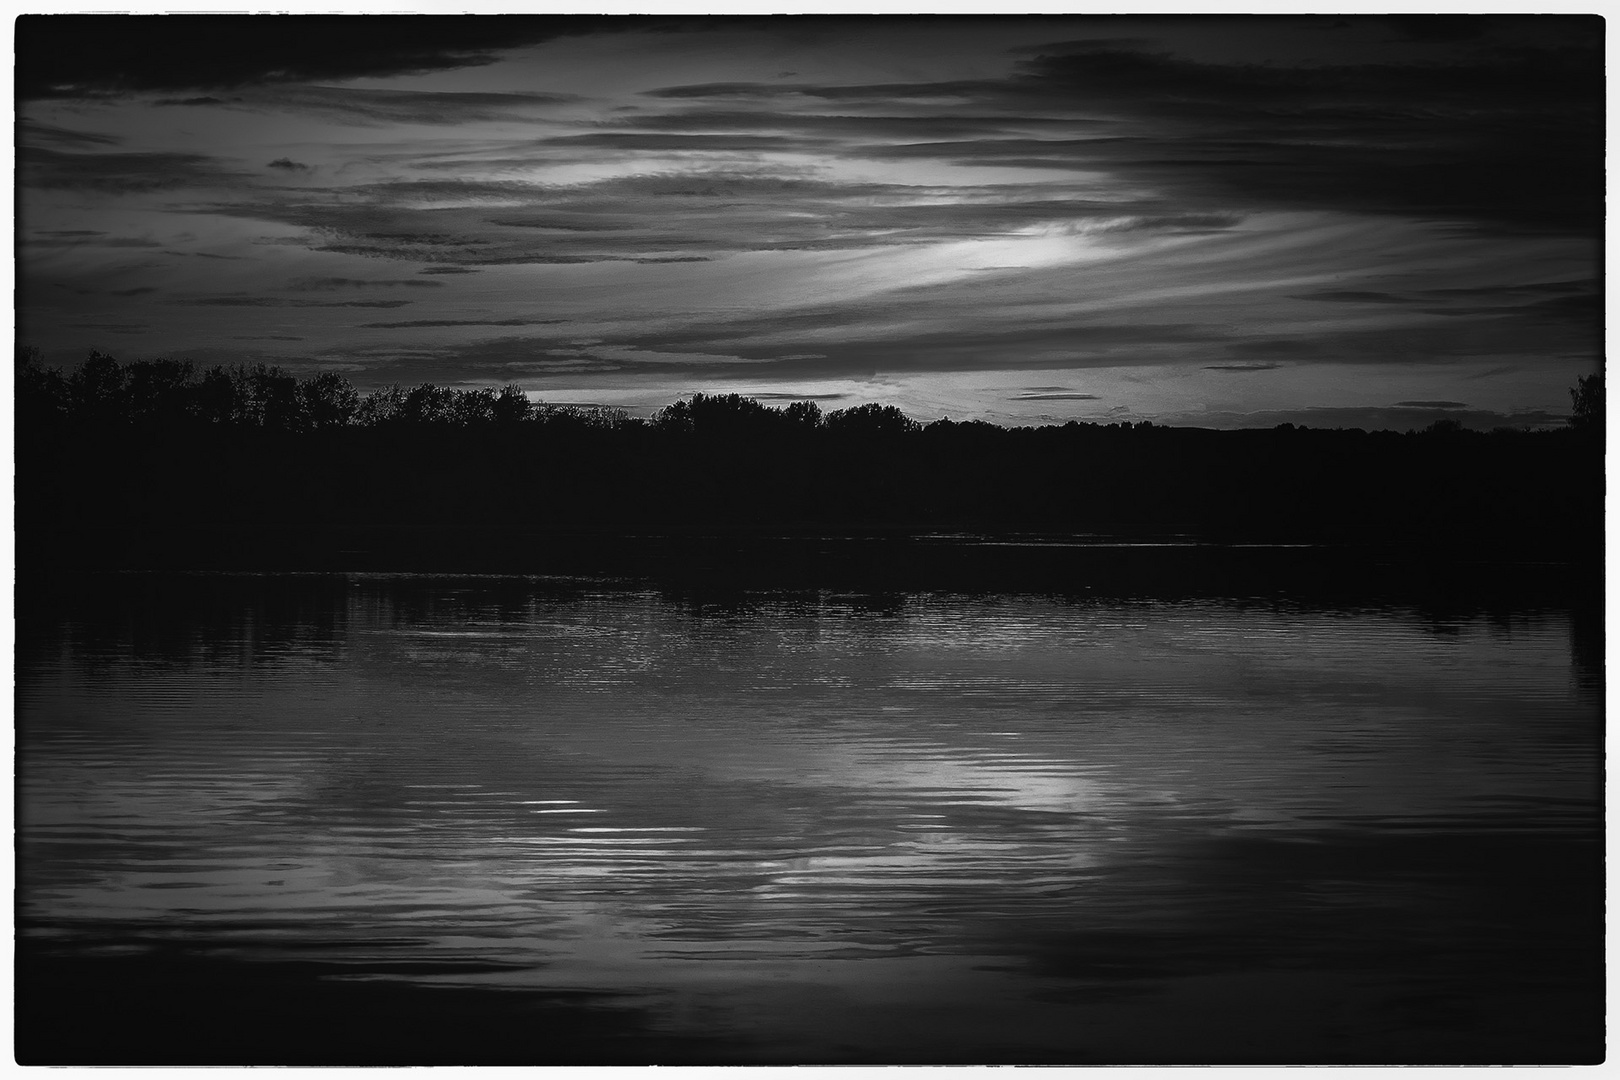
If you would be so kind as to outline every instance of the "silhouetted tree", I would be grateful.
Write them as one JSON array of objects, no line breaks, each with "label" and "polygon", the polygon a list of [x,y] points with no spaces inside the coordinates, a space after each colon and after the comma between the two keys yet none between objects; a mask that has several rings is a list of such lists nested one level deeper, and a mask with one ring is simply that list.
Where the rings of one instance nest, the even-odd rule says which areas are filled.
[{"label": "silhouetted tree", "polygon": [[403,412],[406,393],[397,383],[373,391],[361,400],[356,417],[358,423],[367,426],[378,426],[398,420]]},{"label": "silhouetted tree", "polygon": [[189,418],[194,404],[188,391],[195,379],[195,369],[191,363],[166,359],[130,363],[126,368],[126,401],[124,406],[125,416],[134,423],[151,426],[180,423]]},{"label": "silhouetted tree", "polygon": [[405,423],[416,424],[449,424],[455,420],[454,408],[456,393],[452,388],[422,383],[406,393],[398,418]]},{"label": "silhouetted tree", "polygon": [[531,419],[532,407],[527,395],[519,385],[509,384],[502,388],[493,405],[493,415],[496,423],[507,424],[517,423]]},{"label": "silhouetted tree", "polygon": [[1602,371],[1592,375],[1579,378],[1576,386],[1570,389],[1573,411],[1569,423],[1576,430],[1602,432],[1605,424],[1604,377]]},{"label": "silhouetted tree", "polygon": [[688,400],[675,402],[660,413],[656,425],[663,430],[688,432],[709,438],[726,438],[759,437],[777,428],[785,419],[780,411],[768,408],[756,400],[735,394],[717,395],[694,393]]},{"label": "silhouetted tree", "polygon": [[784,410],[784,415],[789,422],[800,427],[813,429],[820,426],[822,422],[822,412],[819,406],[813,401],[806,400],[793,402],[786,406]]},{"label": "silhouetted tree", "polygon": [[17,350],[16,379],[17,405],[18,416],[40,421],[53,422],[59,421],[68,415],[71,405],[68,381],[58,368],[45,368],[39,349],[29,346],[20,346]]},{"label": "silhouetted tree", "polygon": [[451,403],[450,412],[454,422],[462,426],[474,427],[492,424],[495,419],[496,394],[490,387],[481,389],[455,392]]},{"label": "silhouetted tree", "polygon": [[206,371],[195,385],[190,388],[192,403],[192,414],[201,422],[213,425],[235,424],[240,418],[237,388],[237,381],[223,366],[215,365]]},{"label": "silhouetted tree", "polygon": [[77,417],[90,422],[111,423],[123,419],[125,378],[125,372],[117,360],[98,351],[92,351],[85,363],[67,378],[71,408]]},{"label": "silhouetted tree", "polygon": [[827,416],[825,422],[827,429],[835,433],[862,436],[902,436],[921,429],[921,425],[907,416],[894,406],[883,406],[873,403],[836,411]]},{"label": "silhouetted tree", "polygon": [[230,372],[235,396],[233,419],[236,423],[254,427],[264,427],[281,431],[297,431],[303,428],[303,412],[297,378],[278,366],[260,364],[235,368]]},{"label": "silhouetted tree", "polygon": [[324,372],[302,383],[299,388],[303,413],[312,428],[324,428],[344,426],[352,423],[358,412],[360,402],[358,393],[345,377],[335,372]]}]

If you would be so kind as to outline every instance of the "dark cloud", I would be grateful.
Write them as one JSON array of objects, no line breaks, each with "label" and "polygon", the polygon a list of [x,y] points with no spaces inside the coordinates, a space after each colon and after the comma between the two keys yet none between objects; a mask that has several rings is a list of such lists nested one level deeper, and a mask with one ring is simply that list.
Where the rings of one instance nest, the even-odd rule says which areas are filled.
[{"label": "dark cloud", "polygon": [[147,333],[151,328],[146,324],[140,324],[109,322],[84,322],[79,324],[82,328],[98,330],[111,333],[130,335]]},{"label": "dark cloud", "polygon": [[266,167],[290,171],[307,171],[311,168],[306,164],[294,161],[286,157],[282,157],[269,162]]},{"label": "dark cloud", "polygon": [[475,273],[479,272],[476,268],[451,265],[449,266],[432,266],[421,269],[419,273],[426,275],[455,275]]},{"label": "dark cloud", "polygon": [[1453,63],[1332,65],[1297,68],[1204,64],[1160,54],[1124,50],[1037,59],[1007,88],[1015,98],[1031,94],[1114,111],[1137,121],[1138,133],[1084,155],[1126,173],[1207,199],[1280,205],[1394,211],[1425,216],[1487,219],[1586,229],[1601,215],[1603,114],[1602,21],[1569,20],[1571,46],[1486,52]]},{"label": "dark cloud", "polygon": [[747,82],[712,82],[699,84],[689,84],[658,88],[644,92],[645,96],[656,98],[697,99],[743,97],[774,97],[814,93],[815,89],[794,85],[785,87],[779,84]]},{"label": "dark cloud", "polygon": [[496,385],[543,376],[608,373],[622,370],[624,365],[600,357],[582,355],[579,349],[553,339],[530,337],[502,337],[439,345],[404,347],[369,345],[330,351],[359,369],[351,379],[357,386],[372,387],[398,383],[404,385],[445,381],[447,372],[454,372],[455,381]]},{"label": "dark cloud", "polygon": [[537,229],[570,232],[607,232],[622,231],[634,227],[634,222],[624,219],[594,219],[584,214],[570,215],[552,213],[533,215],[492,217],[485,219],[489,224],[508,228]]},{"label": "dark cloud", "polygon": [[[1539,17],[1481,23],[1480,42],[1441,59],[1299,65],[1200,62],[1129,42],[1040,50],[1007,78],[929,83],[806,86],[765,83],[716,83],[658,89],[657,99],[715,102],[723,118],[745,101],[757,112],[804,113],[816,101],[836,102],[841,111],[903,114],[948,108],[982,116],[1042,116],[1070,121],[1069,134],[1048,138],[1014,125],[964,138],[940,141],[898,119],[884,138],[844,152],[868,157],[945,159],[956,163],[1106,171],[1190,208],[1248,210],[1272,207],[1392,212],[1431,218],[1586,231],[1601,219],[1603,190],[1603,22],[1599,17]],[[1534,28],[1542,45],[1521,44],[1523,28]],[[689,117],[692,130],[702,131],[700,108]]]},{"label": "dark cloud", "polygon": [[1059,56],[1104,51],[1140,51],[1153,47],[1151,39],[1139,37],[1100,37],[1096,38],[1060,41],[1012,48],[1008,50],[1011,55]]},{"label": "dark cloud", "polygon": [[117,145],[121,140],[114,136],[97,133],[77,131],[22,118],[17,124],[17,137],[19,145],[36,147],[41,146],[52,146],[78,149],[88,147]]},{"label": "dark cloud", "polygon": [[683,134],[605,132],[582,135],[552,137],[540,141],[541,146],[561,149],[584,148],[595,150],[620,150],[631,153],[664,152],[699,152],[746,153],[792,151],[797,152],[813,151],[824,144],[785,136],[732,134],[720,135],[700,133]]},{"label": "dark cloud", "polygon": [[1502,298],[1551,294],[1558,295],[1573,293],[1593,293],[1597,285],[1596,280],[1569,280],[1565,281],[1520,284],[1465,287],[1431,288],[1419,290],[1423,297]]},{"label": "dark cloud", "polygon": [[847,399],[851,395],[844,393],[802,393],[767,391],[752,391],[744,396],[763,401],[823,401]]},{"label": "dark cloud", "polygon": [[1463,409],[1467,407],[1467,403],[1447,400],[1411,400],[1395,402],[1394,408],[1437,409],[1447,410],[1458,409]]},{"label": "dark cloud", "polygon": [[123,248],[148,249],[162,247],[159,241],[141,237],[114,237],[105,233],[85,230],[63,230],[53,233],[40,233],[38,239],[31,240],[28,246],[38,248],[74,248],[88,246],[107,248]]},{"label": "dark cloud", "polygon": [[185,305],[231,307],[297,307],[394,309],[413,302],[408,300],[342,301],[312,301],[248,294],[234,294],[236,295],[183,298],[171,302]]},{"label": "dark cloud", "polygon": [[[1307,348],[1289,343],[1273,351],[1295,357],[1358,364],[1408,363],[1442,364],[1498,358],[1594,355],[1601,337],[1600,328],[1583,319],[1554,319],[1532,312],[1497,311],[1489,318],[1461,319],[1437,319],[1410,325],[1369,325],[1326,332],[1309,340]],[[1267,342],[1244,342],[1237,351],[1241,354],[1265,354]]]},{"label": "dark cloud", "polygon": [[431,319],[390,322],[376,322],[359,324],[360,328],[379,329],[428,328],[485,326],[508,327],[557,324],[566,321],[562,319],[537,319],[510,318],[502,319]]},{"label": "dark cloud", "polygon": [[[655,112],[636,110],[619,120],[620,127],[654,131],[761,133],[790,134],[824,139],[873,140],[878,144],[937,140],[1004,137],[1009,130],[1028,131],[1046,130],[1072,137],[1078,129],[1102,133],[1112,126],[1112,121],[1037,114],[1033,109],[1021,115],[992,110],[973,112],[933,108],[901,113],[874,103],[877,112],[860,114],[813,112],[793,112],[764,108],[720,108],[699,106]],[[761,97],[781,99],[781,89],[761,87]]]},{"label": "dark cloud", "polygon": [[491,63],[503,51],[572,34],[635,28],[635,20],[564,16],[316,16],[164,15],[160,16],[24,15],[16,20],[16,92],[19,99],[93,97],[133,92],[231,88],[255,84],[338,80],[417,73]]},{"label": "dark cloud", "polygon": [[301,341],[306,339],[298,336],[269,334],[271,335],[237,335],[233,336],[232,340],[254,341],[258,340],[281,341]]},{"label": "dark cloud", "polygon": [[309,277],[291,280],[284,286],[287,290],[298,292],[321,291],[339,291],[349,289],[406,287],[411,288],[436,288],[443,287],[443,283],[438,281],[426,281],[414,279],[359,279],[339,277]]},{"label": "dark cloud", "polygon": [[1471,430],[1488,431],[1501,428],[1543,430],[1564,428],[1567,424],[1567,415],[1532,409],[1505,412],[1480,409],[1430,409],[1310,406],[1298,409],[1247,412],[1213,411],[1201,413],[1165,414],[1154,418],[1157,422],[1180,426],[1227,428],[1269,428],[1285,423],[1321,429],[1353,429],[1402,432],[1419,431],[1438,420],[1454,421]]},{"label": "dark cloud", "polygon": [[225,107],[262,112],[310,114],[341,123],[365,126],[399,124],[447,125],[489,120],[508,120],[520,118],[551,106],[579,101],[576,95],[526,92],[419,91],[325,86],[281,85],[253,90],[218,104]]},{"label": "dark cloud", "polygon": [[208,155],[169,152],[67,153],[40,147],[18,152],[18,176],[22,186],[40,189],[89,190],[110,194],[139,193],[195,186],[213,186],[238,183],[247,177]]},{"label": "dark cloud", "polygon": [[1398,296],[1387,292],[1352,290],[1325,290],[1311,293],[1296,295],[1296,299],[1336,302],[1379,303],[1405,304],[1415,302],[1410,298]]},{"label": "dark cloud", "polygon": [[1280,368],[1282,363],[1258,361],[1256,362],[1204,365],[1205,370],[1240,373],[1273,370]]},{"label": "dark cloud", "polygon": [[1011,396],[1008,400],[1023,401],[1085,401],[1102,400],[1098,395],[1073,392],[1026,392]]},{"label": "dark cloud", "polygon": [[119,290],[113,290],[111,295],[122,297],[131,297],[150,294],[158,291],[155,287],[147,286],[140,286],[131,288]]}]

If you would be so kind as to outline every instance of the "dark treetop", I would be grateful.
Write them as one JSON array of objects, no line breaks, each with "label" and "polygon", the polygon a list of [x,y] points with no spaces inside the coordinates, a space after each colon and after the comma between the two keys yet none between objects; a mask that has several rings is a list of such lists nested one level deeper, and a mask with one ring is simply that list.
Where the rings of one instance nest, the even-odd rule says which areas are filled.
[{"label": "dark treetop", "polygon": [[1444,558],[1594,563],[1602,560],[1602,377],[1595,376],[1573,391],[1577,417],[1566,430],[1473,432],[1442,421],[1420,432],[1305,429],[1235,430],[1085,424],[1009,429],[981,422],[916,422],[891,407],[867,405],[824,414],[812,401],[772,409],[746,397],[695,394],[642,421],[618,410],[534,405],[519,388],[460,390],[432,384],[360,394],[336,373],[301,379],[276,368],[199,369],[170,360],[122,363],[99,353],[70,373],[43,368],[26,349],[17,370],[17,530],[21,568],[612,571],[614,545],[636,542],[677,558],[712,549],[693,538],[972,537],[1217,544],[1302,544],[1426,553]]}]

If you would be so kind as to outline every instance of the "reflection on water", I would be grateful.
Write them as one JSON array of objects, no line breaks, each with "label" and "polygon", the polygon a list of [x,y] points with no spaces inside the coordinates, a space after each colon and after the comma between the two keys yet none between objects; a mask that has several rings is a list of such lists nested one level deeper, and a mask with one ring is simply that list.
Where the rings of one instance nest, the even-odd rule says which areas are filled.
[{"label": "reflection on water", "polygon": [[[25,606],[18,654],[20,917],[23,937],[56,957],[142,955],[179,948],[255,970],[294,955],[333,977],[577,994],[636,1018],[638,1037],[707,1038],[698,1059],[748,1061],[1590,1060],[1601,1057],[1600,690],[1571,663],[1571,618],[1559,611],[1435,622],[1408,610],[1307,610],[1233,603],[1083,602],[1030,596],[763,594],[721,606],[585,583],[358,577],[346,579],[152,579],[57,607]],[[548,1059],[512,1022],[518,1060]]]}]

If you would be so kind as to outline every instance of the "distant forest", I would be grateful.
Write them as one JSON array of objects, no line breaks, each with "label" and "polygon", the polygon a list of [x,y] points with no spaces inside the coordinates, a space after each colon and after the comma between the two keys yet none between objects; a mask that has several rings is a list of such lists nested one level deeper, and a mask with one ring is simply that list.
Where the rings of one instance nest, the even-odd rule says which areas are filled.
[{"label": "distant forest", "polygon": [[1601,375],[1575,388],[1576,421],[1562,430],[1473,432],[1444,421],[1417,432],[1306,429],[1212,430],[1127,423],[1005,428],[979,421],[918,423],[891,406],[869,405],[824,412],[811,400],[774,408],[743,396],[695,394],[643,421],[620,410],[533,404],[520,388],[388,387],[363,395],[337,373],[301,378],[273,366],[200,369],[172,359],[122,363],[98,352],[71,373],[44,367],[31,350],[20,351],[16,384],[18,563],[112,566],[358,569],[431,563],[438,553],[503,552],[495,561],[521,560],[524,538],[655,535],[1045,535],[1235,543],[1385,544],[1523,558],[1601,559],[1603,490]]}]

